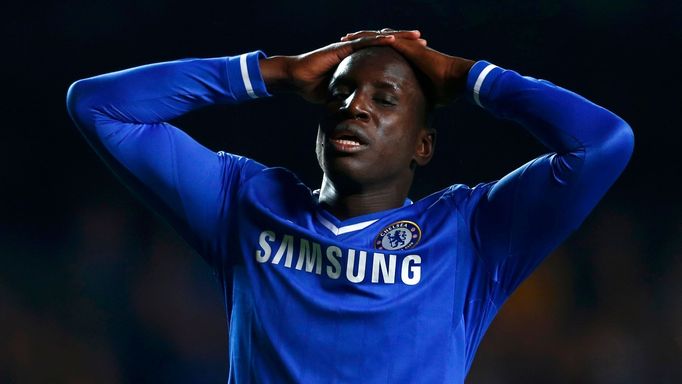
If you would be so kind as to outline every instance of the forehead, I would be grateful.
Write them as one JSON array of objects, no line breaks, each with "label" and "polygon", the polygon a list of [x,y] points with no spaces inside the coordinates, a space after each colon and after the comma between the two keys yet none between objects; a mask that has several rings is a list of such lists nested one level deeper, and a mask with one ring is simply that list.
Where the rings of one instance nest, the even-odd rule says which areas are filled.
[{"label": "forehead", "polygon": [[382,48],[366,49],[357,52],[345,58],[337,67],[331,79],[330,84],[349,81],[358,82],[370,82],[376,85],[396,88],[396,90],[409,90],[417,86],[417,79],[412,69],[405,59],[391,48],[383,47]]}]

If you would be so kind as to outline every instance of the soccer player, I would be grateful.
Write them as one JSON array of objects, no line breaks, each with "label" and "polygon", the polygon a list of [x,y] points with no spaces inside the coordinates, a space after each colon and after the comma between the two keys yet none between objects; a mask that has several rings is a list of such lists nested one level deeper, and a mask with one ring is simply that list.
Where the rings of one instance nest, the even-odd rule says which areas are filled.
[{"label": "soccer player", "polygon": [[[172,224],[213,267],[222,285],[229,324],[229,383],[462,383],[484,332],[505,300],[545,257],[579,226],[626,166],[634,146],[631,127],[613,113],[564,88],[487,63],[443,54],[428,47],[417,31],[382,30],[358,32],[344,36],[341,41],[302,55],[267,57],[261,50],[233,57],[181,60],[148,65],[81,80],[71,85],[67,97],[68,111],[85,137],[112,169]],[[316,154],[324,175],[319,190],[312,191],[286,169],[269,167],[238,155],[208,150],[168,121],[190,111],[213,104],[236,103],[289,91],[296,92],[312,103],[324,103],[326,112],[317,132]],[[461,95],[496,116],[518,122],[548,148],[548,153],[532,160],[498,180],[469,187],[458,183],[415,202],[406,197],[416,169],[428,163],[434,152],[434,132],[428,122],[432,107],[449,103]],[[232,135],[247,127],[233,127]]]}]

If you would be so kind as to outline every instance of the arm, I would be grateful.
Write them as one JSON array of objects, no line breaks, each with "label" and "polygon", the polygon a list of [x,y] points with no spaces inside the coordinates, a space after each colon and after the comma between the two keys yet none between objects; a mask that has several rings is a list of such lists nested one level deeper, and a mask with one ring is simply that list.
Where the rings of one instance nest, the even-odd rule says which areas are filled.
[{"label": "arm", "polygon": [[514,120],[524,127],[551,151],[525,164],[490,186],[472,213],[472,231],[477,248],[499,290],[495,295],[498,305],[529,275],[544,258],[580,225],[624,169],[632,153],[634,141],[631,128],[618,116],[574,93],[546,81],[521,76],[516,72],[502,69],[480,60],[471,69],[467,78],[467,96],[497,117]]},{"label": "arm", "polygon": [[[472,237],[493,283],[495,304],[499,305],[535,268],[545,256],[578,227],[624,169],[632,153],[634,140],[631,128],[618,116],[574,93],[546,81],[522,76],[512,71],[507,71],[483,61],[476,62],[459,57],[445,55],[411,39],[396,39],[390,45],[400,52],[428,76],[432,82],[437,103],[442,105],[452,101],[465,93],[468,98],[500,118],[511,119],[522,125],[552,152],[527,163],[495,183],[479,185],[473,193],[483,195],[470,210]],[[343,37],[342,41],[376,35],[375,31],[360,31]]]},{"label": "arm", "polygon": [[242,179],[260,168],[255,162],[222,152],[213,153],[167,121],[199,108],[214,104],[236,103],[254,98],[268,95],[259,71],[258,60],[264,56],[260,51],[244,55],[219,58],[182,60],[148,65],[77,81],[69,89],[67,96],[67,108],[80,131],[104,161],[127,185],[173,225],[188,242],[203,255],[210,258],[220,245],[216,242],[229,206]]},{"label": "arm", "polygon": [[302,55],[267,58],[259,51],[242,56],[183,60],[147,65],[81,80],[71,85],[67,95],[67,109],[81,132],[107,165],[133,190],[175,227],[186,240],[215,266],[213,258],[224,246],[220,237],[227,233],[228,218],[239,187],[245,179],[263,167],[255,162],[235,155],[211,152],[167,121],[191,111],[213,104],[229,104],[269,95],[266,87],[279,91],[294,91],[313,103],[324,95],[326,73],[355,50],[372,45],[387,44],[390,38],[363,38],[352,42],[336,43]]}]

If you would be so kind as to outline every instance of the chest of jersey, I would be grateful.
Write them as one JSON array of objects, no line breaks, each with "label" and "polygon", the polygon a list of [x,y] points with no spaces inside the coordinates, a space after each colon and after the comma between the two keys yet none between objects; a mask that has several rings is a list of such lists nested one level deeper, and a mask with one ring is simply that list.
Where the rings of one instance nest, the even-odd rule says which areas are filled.
[{"label": "chest of jersey", "polygon": [[[441,367],[437,375],[446,374],[441,368],[453,364],[464,352],[463,334],[459,329],[465,298],[457,277],[463,261],[470,258],[468,240],[461,227],[462,221],[457,213],[439,206],[437,201],[423,201],[350,223],[329,222],[333,219],[319,209],[307,188],[289,183],[279,183],[269,186],[259,185],[245,191],[240,201],[238,226],[233,236],[233,309],[231,331],[234,335],[232,348],[261,345],[250,351],[259,355],[257,360],[293,375],[292,381],[309,380],[331,369],[353,369],[339,374],[367,382],[375,382],[360,374],[368,370],[375,373],[378,382],[410,376],[408,372],[397,372],[392,368],[413,366],[400,361],[414,354],[432,356],[416,365]],[[334,364],[338,360],[353,361],[353,364]],[[285,357],[294,355],[296,361],[287,361]]]}]

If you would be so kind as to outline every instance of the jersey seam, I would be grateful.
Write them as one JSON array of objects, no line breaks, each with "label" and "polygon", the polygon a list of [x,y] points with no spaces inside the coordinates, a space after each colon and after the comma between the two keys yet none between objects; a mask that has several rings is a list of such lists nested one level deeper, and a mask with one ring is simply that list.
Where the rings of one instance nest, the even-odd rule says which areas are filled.
[{"label": "jersey seam", "polygon": [[[175,144],[169,131],[165,123],[160,123],[169,142],[171,154],[171,165],[173,181],[173,185],[180,185],[178,181],[179,179],[178,174],[176,155],[176,151]],[[179,187],[175,191],[176,197],[179,201],[183,210],[182,214],[185,219],[187,218],[187,210]]]}]

